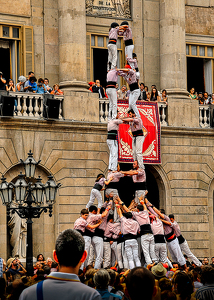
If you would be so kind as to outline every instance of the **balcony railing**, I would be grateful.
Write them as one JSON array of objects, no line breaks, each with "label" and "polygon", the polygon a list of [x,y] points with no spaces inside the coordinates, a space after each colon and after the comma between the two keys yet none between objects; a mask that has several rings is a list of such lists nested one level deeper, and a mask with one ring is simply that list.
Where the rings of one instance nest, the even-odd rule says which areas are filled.
[{"label": "balcony railing", "polygon": [[[14,117],[28,117],[38,119],[43,118],[44,102],[44,98],[43,94],[29,93],[13,92],[9,92],[9,95],[15,97],[14,110]],[[55,95],[53,100],[60,100],[59,113],[59,119],[63,119],[62,103],[65,96]]]},{"label": "balcony railing", "polygon": [[209,128],[214,127],[214,122],[213,115],[214,105],[199,105],[199,123],[200,127],[205,128]]},{"label": "balcony railing", "polygon": [[[108,115],[109,109],[109,99],[99,99],[99,106],[100,122],[107,122]],[[161,126],[168,126],[167,119],[167,103],[162,102],[158,102],[159,112]]]}]

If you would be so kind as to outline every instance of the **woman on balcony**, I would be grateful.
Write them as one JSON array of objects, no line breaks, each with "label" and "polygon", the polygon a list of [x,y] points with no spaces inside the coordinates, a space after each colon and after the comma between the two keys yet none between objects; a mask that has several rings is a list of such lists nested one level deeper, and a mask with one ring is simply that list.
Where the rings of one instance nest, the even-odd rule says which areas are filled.
[{"label": "woman on balcony", "polygon": [[6,84],[6,91],[8,91],[15,92],[16,90],[14,85],[14,81],[11,79],[10,78],[7,86]]},{"label": "woman on balcony", "polygon": [[63,90],[62,92],[59,88],[59,85],[57,84],[56,83],[53,87],[53,92],[52,90],[51,94],[58,95],[63,95]]},{"label": "woman on balcony", "polygon": [[161,98],[160,100],[160,96],[158,96],[158,92],[156,87],[153,87],[151,93],[150,101],[160,102]]},{"label": "woman on balcony", "polygon": [[197,98],[197,96],[195,94],[195,89],[193,86],[190,90],[189,96],[192,100],[196,100]]},{"label": "woman on balcony", "polygon": [[24,92],[24,85],[26,81],[26,77],[21,75],[20,77],[19,75],[18,82],[16,85],[16,92]]}]

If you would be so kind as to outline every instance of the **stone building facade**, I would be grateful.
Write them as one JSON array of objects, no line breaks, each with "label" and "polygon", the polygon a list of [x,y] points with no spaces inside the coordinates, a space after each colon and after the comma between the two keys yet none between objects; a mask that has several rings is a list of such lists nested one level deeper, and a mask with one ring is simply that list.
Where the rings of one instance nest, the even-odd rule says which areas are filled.
[{"label": "stone building facade", "polygon": [[[148,170],[152,173],[158,185],[160,206],[166,208],[167,213],[174,213],[181,226],[182,231],[194,253],[200,258],[214,255],[213,229],[214,153],[214,133],[212,128],[200,128],[198,103],[189,99],[187,91],[188,82],[194,82],[194,75],[188,72],[198,62],[206,72],[201,85],[213,92],[213,73],[214,41],[213,30],[214,0],[151,0],[114,1],[56,0],[25,0],[21,2],[14,0],[12,2],[3,0],[0,10],[0,53],[5,54],[4,72],[16,80],[20,74],[27,75],[27,71],[34,70],[37,77],[49,77],[51,85],[58,82],[64,91],[63,112],[65,120],[54,121],[36,120],[30,118],[16,117],[12,119],[0,118],[0,171],[9,181],[14,180],[22,167],[19,163],[20,158],[25,159],[29,150],[33,151],[36,160],[41,159],[41,166],[38,172],[46,180],[47,174],[51,173],[56,181],[63,184],[58,194],[52,219],[45,215],[33,223],[34,254],[43,253],[46,257],[51,255],[55,239],[59,232],[72,226],[81,209],[88,201],[91,188],[97,173],[106,172],[108,163],[108,149],[106,145],[106,124],[99,122],[99,100],[97,96],[88,92],[87,81],[95,79],[97,64],[106,53],[106,47],[109,25],[113,21],[129,20],[133,31],[135,50],[138,56],[141,79],[150,87],[154,82],[160,90],[166,88],[169,94],[168,111],[168,126],[161,128],[161,141],[162,165],[148,165]],[[0,256],[5,258],[9,256],[7,219],[5,207],[0,204],[0,225],[1,231]],[[119,65],[124,63],[124,46],[121,40],[119,47]]]}]

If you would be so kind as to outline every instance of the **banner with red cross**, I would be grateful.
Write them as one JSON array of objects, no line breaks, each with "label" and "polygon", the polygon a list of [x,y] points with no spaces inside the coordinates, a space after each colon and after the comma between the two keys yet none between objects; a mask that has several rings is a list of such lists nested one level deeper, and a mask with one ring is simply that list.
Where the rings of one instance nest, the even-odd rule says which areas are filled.
[{"label": "banner with red cross", "polygon": [[[160,139],[160,124],[158,104],[154,102],[149,102],[137,101],[137,107],[139,111],[141,118],[143,122],[143,129],[145,138],[142,151],[144,163],[149,164],[161,164]],[[132,136],[129,124],[121,124],[119,128],[118,135],[118,162],[133,162],[132,140]],[[124,100],[118,100],[118,111],[119,117],[128,117],[128,112],[129,108],[128,101]]]}]

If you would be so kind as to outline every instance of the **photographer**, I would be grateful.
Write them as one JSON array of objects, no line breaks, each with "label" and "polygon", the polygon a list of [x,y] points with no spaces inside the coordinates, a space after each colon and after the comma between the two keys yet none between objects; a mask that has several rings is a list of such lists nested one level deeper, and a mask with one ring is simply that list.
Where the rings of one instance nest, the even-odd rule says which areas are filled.
[{"label": "photographer", "polygon": [[3,74],[0,70],[0,90],[5,90],[5,86],[6,82],[5,78],[3,78]]},{"label": "photographer", "polygon": [[43,78],[39,78],[38,80],[37,89],[37,93],[42,94],[47,93],[47,89],[44,83],[44,82]]},{"label": "photographer", "polygon": [[30,78],[35,76],[34,73],[35,72],[30,71],[28,74],[28,80],[25,82],[24,87],[24,91],[28,91],[28,89],[30,82]]},{"label": "photographer", "polygon": [[56,83],[53,87],[53,92],[52,90],[51,94],[58,95],[63,95],[63,92],[59,89],[59,85],[57,84]]},{"label": "photographer", "polygon": [[37,85],[36,83],[37,79],[33,76],[31,77],[30,77],[28,81],[29,81],[29,83],[27,87],[26,92],[31,92],[36,93],[37,91]]},{"label": "photographer", "polygon": [[8,270],[6,271],[8,271],[13,275],[14,275],[18,274],[22,276],[26,274],[27,272],[20,262],[17,258],[14,258],[12,261],[12,258],[8,265]]}]

